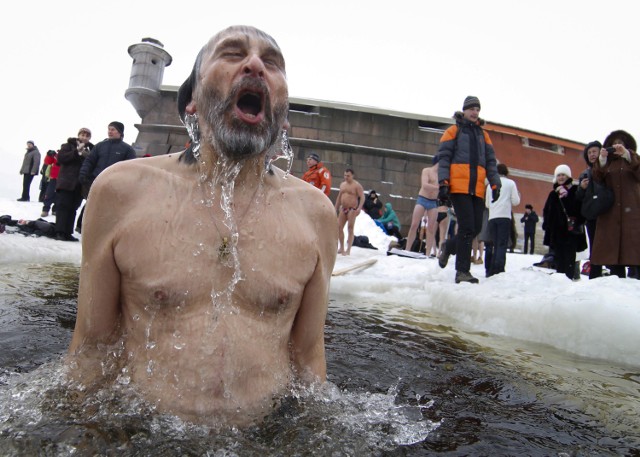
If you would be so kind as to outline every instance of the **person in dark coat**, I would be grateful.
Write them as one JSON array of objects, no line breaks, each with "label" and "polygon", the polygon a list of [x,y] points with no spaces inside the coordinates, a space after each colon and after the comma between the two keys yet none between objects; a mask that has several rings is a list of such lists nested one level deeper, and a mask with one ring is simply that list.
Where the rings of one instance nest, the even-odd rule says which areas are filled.
[{"label": "person in dark coat", "polygon": [[67,142],[61,146],[57,159],[60,167],[56,184],[56,239],[62,241],[79,241],[72,235],[77,211],[81,204],[83,199],[82,185],[79,179],[80,170],[94,145],[89,141],[91,137],[91,131],[87,128],[81,128],[78,133],[78,137],[68,138]]},{"label": "person in dark coat", "polygon": [[556,269],[557,273],[563,273],[570,279],[574,279],[575,269],[576,253],[584,250],[588,247],[584,231],[580,234],[569,232],[568,218],[573,218],[577,226],[585,222],[580,210],[580,201],[576,198],[577,186],[572,181],[570,167],[563,164],[555,168],[553,189],[549,194],[543,210],[543,228],[545,232],[545,244],[554,249]]},{"label": "person in dark coat", "polygon": [[33,141],[28,141],[26,145],[26,150],[20,172],[23,176],[23,186],[21,198],[17,199],[17,201],[27,202],[30,201],[30,187],[34,177],[39,173],[41,156],[39,151]]},{"label": "person in dark coat", "polygon": [[525,212],[520,222],[524,224],[524,248],[523,253],[526,254],[528,250],[530,255],[534,253],[535,241],[536,226],[539,221],[539,217],[533,209],[533,206],[530,204],[525,204]]},{"label": "person in dark coat", "polygon": [[[599,141],[594,141],[587,144],[583,152],[583,157],[588,167],[579,175],[579,186],[577,192],[577,197],[581,202],[584,200],[585,192],[590,182],[593,178],[592,169],[599,156],[602,145]],[[589,242],[590,257],[589,258],[589,279],[597,278],[602,276],[602,265],[598,265],[593,262],[592,255],[595,237],[597,219],[591,220],[587,219],[585,225]],[[599,184],[594,181],[594,185],[601,185]]]},{"label": "person in dark coat", "polygon": [[121,122],[113,121],[108,126],[108,138],[102,141],[96,145],[82,165],[80,172],[80,182],[89,189],[93,182],[98,175],[108,167],[118,162],[136,158],[135,150],[128,144],[123,141],[124,135],[124,126]]},{"label": "person in dark coat", "polygon": [[372,189],[369,193],[365,200],[363,207],[364,211],[373,219],[377,219],[381,217],[383,213],[382,207],[382,203],[376,191]]},{"label": "person in dark coat", "polygon": [[600,215],[597,220],[597,226],[592,253],[592,261],[597,264],[609,266],[611,273],[620,277],[625,277],[625,266],[629,266],[637,272],[640,261],[640,245],[637,234],[640,227],[640,159],[636,152],[636,141],[630,134],[622,130],[618,130],[610,133],[605,140],[598,159],[593,165],[593,177],[596,183],[602,183],[614,191],[615,198],[613,207],[605,213]]}]

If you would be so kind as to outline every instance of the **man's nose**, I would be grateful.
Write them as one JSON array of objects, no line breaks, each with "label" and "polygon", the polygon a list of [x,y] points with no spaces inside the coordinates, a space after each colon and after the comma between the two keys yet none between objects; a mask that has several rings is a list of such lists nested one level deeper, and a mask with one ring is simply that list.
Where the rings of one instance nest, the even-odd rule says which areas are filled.
[{"label": "man's nose", "polygon": [[250,54],[244,66],[244,73],[250,75],[257,77],[263,77],[265,69],[264,63],[260,57],[256,54]]}]

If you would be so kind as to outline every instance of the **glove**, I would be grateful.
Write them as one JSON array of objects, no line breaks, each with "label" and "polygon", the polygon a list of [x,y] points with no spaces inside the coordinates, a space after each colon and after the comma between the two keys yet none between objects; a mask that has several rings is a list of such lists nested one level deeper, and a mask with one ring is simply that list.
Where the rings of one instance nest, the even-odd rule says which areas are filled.
[{"label": "glove", "polygon": [[449,186],[445,184],[443,184],[439,186],[439,192],[437,198],[438,201],[441,202],[441,206],[445,204],[449,201]]},{"label": "glove", "polygon": [[497,201],[499,199],[500,193],[500,188],[496,187],[497,188],[492,188],[492,203]]}]

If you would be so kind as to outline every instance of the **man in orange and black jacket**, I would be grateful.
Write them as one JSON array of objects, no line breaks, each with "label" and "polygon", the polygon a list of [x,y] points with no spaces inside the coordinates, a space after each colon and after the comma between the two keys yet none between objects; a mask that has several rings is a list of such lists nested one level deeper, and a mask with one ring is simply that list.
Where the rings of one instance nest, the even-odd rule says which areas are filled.
[{"label": "man in orange and black jacket", "polygon": [[485,122],[479,117],[480,109],[480,100],[474,96],[467,96],[464,102],[462,111],[454,114],[456,125],[449,127],[442,136],[438,152],[439,162],[438,176],[439,184],[438,200],[445,202],[451,200],[458,220],[458,231],[457,236],[447,241],[438,262],[443,269],[446,265],[450,254],[456,254],[456,283],[463,282],[478,283],[478,279],[470,275],[470,258],[473,238],[481,231],[485,192],[485,179],[488,180],[492,193],[492,201],[496,201],[499,196],[501,182],[497,170],[497,162],[492,144],[488,134],[481,127]]}]

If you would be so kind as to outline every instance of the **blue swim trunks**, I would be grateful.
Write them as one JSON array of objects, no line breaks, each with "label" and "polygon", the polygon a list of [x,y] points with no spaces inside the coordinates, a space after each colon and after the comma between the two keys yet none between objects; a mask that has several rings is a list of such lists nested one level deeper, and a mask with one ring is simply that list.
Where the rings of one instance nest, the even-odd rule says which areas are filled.
[{"label": "blue swim trunks", "polygon": [[433,200],[419,195],[417,199],[417,204],[422,206],[423,207],[427,210],[434,209],[438,207],[437,202],[437,200],[433,199]]}]

